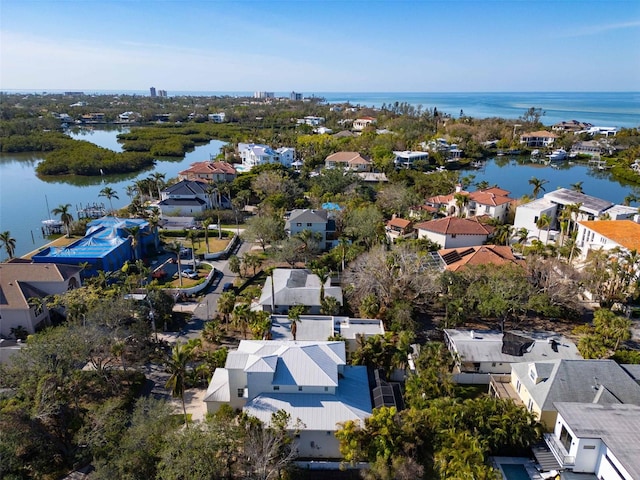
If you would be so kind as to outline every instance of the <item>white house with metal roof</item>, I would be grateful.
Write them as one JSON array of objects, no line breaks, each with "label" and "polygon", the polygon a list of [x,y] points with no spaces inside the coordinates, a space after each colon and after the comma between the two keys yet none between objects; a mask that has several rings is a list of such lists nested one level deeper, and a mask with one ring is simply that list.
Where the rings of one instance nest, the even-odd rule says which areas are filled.
[{"label": "white house with metal roof", "polygon": [[306,230],[318,235],[319,239],[320,248],[328,250],[337,244],[337,239],[335,234],[336,228],[335,220],[330,215],[328,210],[320,209],[293,209],[285,220],[285,230],[288,236],[295,236]]},{"label": "white house with metal roof", "polygon": [[[559,414],[552,433],[545,435],[545,440],[562,468],[575,474],[584,474],[578,478],[606,480],[636,480],[640,478],[640,405],[558,402],[554,404]],[[561,478],[567,478],[563,472]]]},{"label": "white house with metal roof", "polygon": [[253,167],[259,165],[275,163],[279,163],[286,167],[290,167],[295,159],[295,149],[286,147],[275,149],[267,145],[250,143],[238,143],[238,152],[244,168],[243,171],[248,171]]},{"label": "white house with metal roof", "polygon": [[208,412],[213,413],[225,404],[255,417],[268,424],[273,413],[284,410],[291,416],[291,426],[299,456],[310,458],[340,458],[339,443],[335,435],[340,423],[352,420],[362,425],[372,411],[366,367],[346,365],[345,342],[270,341],[243,340],[237,350],[229,352],[225,366],[215,370],[204,400]]}]

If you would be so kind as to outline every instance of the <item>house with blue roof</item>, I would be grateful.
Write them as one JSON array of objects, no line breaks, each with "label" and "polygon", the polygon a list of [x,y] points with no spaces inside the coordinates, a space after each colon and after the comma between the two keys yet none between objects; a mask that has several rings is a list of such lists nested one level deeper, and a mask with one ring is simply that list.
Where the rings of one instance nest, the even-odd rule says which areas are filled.
[{"label": "house with blue roof", "polygon": [[89,266],[82,271],[84,276],[96,275],[100,270],[107,272],[119,270],[128,261],[134,261],[142,258],[155,250],[158,232],[150,228],[149,222],[143,219],[122,219],[111,215],[88,223],[85,236],[69,245],[62,247],[48,247],[34,255],[31,260],[35,263],[50,263],[66,265],[76,265],[85,264]]},{"label": "house with blue roof", "polygon": [[204,399],[208,413],[214,413],[223,405],[229,405],[259,419],[266,424],[270,423],[272,414],[282,409],[291,416],[291,434],[295,436],[295,446],[301,458],[330,459],[340,458],[339,443],[335,435],[341,423],[351,420],[363,426],[372,411],[366,366],[346,366],[345,342],[339,341],[272,341],[243,340],[237,350],[229,352],[225,366],[215,370]]}]

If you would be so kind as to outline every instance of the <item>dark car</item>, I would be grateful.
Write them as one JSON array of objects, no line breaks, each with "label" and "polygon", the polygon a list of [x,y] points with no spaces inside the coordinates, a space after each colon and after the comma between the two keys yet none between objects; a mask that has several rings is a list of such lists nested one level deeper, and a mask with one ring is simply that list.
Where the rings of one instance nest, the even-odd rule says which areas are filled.
[{"label": "dark car", "polygon": [[229,282],[228,282],[224,284],[223,287],[222,291],[225,292],[226,292],[230,291],[234,289],[233,283]]}]

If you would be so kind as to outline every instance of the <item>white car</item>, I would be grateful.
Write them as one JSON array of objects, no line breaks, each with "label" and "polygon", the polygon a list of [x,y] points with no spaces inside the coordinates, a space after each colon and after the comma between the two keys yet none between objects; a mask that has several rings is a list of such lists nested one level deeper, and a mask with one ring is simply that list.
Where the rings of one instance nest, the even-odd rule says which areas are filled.
[{"label": "white car", "polygon": [[181,271],[181,275],[184,277],[186,277],[192,279],[197,279],[199,274],[191,269],[186,269]]}]

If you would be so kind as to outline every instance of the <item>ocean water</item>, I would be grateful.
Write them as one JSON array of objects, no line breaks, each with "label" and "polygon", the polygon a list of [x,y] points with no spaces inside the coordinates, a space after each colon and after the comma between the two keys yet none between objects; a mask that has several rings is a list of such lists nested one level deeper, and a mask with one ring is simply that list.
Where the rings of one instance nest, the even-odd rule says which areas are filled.
[{"label": "ocean water", "polygon": [[[305,97],[322,97],[329,103],[349,103],[355,106],[372,107],[378,108],[385,104],[401,103],[405,102],[415,106],[422,105],[425,110],[434,108],[458,118],[461,110],[468,116],[479,118],[500,117],[510,119],[518,119],[530,107],[540,108],[545,113],[541,120],[544,125],[552,125],[560,121],[577,120],[591,123],[598,126],[633,127],[640,127],[640,92],[560,92],[446,93],[409,92],[302,92]],[[253,92],[240,91],[236,92],[224,91],[168,91],[169,96],[253,96]],[[105,90],[83,90],[87,94],[123,94],[149,96],[149,90],[131,90],[127,91]],[[40,91],[15,91],[9,90],[8,93],[44,93]],[[274,92],[277,97],[288,97],[290,92]],[[50,93],[60,93],[60,91],[50,91]]]}]

